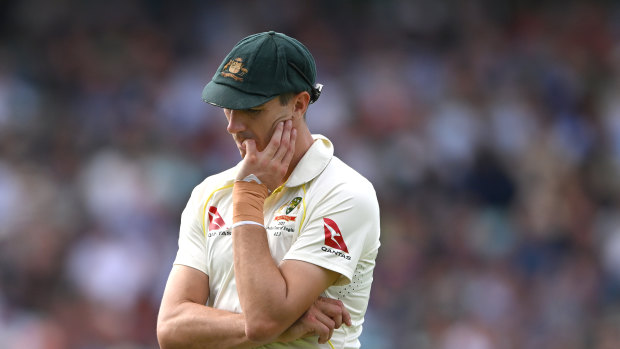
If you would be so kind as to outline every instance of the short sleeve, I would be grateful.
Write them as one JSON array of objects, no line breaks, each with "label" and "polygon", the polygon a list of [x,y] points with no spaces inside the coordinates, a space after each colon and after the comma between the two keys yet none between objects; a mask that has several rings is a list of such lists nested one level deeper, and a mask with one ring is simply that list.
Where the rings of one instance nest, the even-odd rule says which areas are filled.
[{"label": "short sleeve", "polygon": [[302,224],[298,238],[284,258],[305,261],[339,273],[342,277],[337,280],[336,285],[345,285],[351,282],[356,267],[361,257],[368,253],[371,248],[378,248],[379,230],[379,209],[375,192],[370,184],[361,186],[343,183],[316,200],[309,200],[306,219]]},{"label": "short sleeve", "polygon": [[196,187],[193,191],[189,200],[181,216],[181,220],[178,244],[178,249],[174,264],[189,266],[208,274],[206,262],[206,246],[205,235],[202,226],[202,198],[201,191]]}]

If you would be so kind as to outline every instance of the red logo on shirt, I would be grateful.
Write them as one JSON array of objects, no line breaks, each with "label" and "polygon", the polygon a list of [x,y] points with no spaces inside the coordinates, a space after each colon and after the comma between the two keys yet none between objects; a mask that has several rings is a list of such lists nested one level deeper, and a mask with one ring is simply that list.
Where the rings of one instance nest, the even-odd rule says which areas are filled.
[{"label": "red logo on shirt", "polygon": [[294,216],[280,215],[275,217],[274,220],[278,221],[280,220],[291,221],[295,221],[296,219],[296,217]]},{"label": "red logo on shirt", "polygon": [[348,254],[348,249],[344,241],[341,233],[336,223],[332,220],[328,218],[323,218],[324,222],[325,241],[325,245],[338,249]]},{"label": "red logo on shirt", "polygon": [[218,212],[216,207],[212,206],[211,205],[208,209],[209,221],[209,225],[208,229],[211,230],[217,230],[222,229],[226,226],[224,221]]}]

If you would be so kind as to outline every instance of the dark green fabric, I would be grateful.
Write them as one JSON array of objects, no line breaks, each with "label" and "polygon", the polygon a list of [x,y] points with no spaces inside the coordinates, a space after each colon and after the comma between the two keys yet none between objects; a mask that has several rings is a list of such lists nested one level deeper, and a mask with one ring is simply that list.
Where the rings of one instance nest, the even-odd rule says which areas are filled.
[{"label": "dark green fabric", "polygon": [[[312,91],[316,77],[316,68],[314,59],[306,47],[295,39],[280,33],[272,31],[250,35],[238,42],[222,62],[212,79],[203,89],[202,98],[205,102],[221,107],[231,109],[246,109],[260,105],[281,94],[291,92]],[[290,64],[296,65],[302,73],[296,71]],[[301,73],[306,76],[305,80]]]}]

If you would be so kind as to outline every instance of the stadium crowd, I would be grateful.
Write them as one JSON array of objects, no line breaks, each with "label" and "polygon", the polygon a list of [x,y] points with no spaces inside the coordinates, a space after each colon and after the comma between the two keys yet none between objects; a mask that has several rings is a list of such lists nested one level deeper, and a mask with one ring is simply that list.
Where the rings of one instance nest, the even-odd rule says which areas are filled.
[{"label": "stadium crowd", "polygon": [[272,29],[296,37],[310,48],[318,64],[318,81],[325,85],[321,99],[308,110],[310,129],[334,140],[336,155],[374,182],[381,208],[382,240],[362,342],[362,348],[513,349],[620,348],[620,6],[614,1],[328,1],[128,1],[24,0],[0,2],[0,347],[11,349],[139,349],[156,347],[155,326],[161,294],[176,251],[180,215],[192,188],[208,175],[225,169],[240,161],[220,110],[201,102],[200,93],[222,58],[242,36]]}]

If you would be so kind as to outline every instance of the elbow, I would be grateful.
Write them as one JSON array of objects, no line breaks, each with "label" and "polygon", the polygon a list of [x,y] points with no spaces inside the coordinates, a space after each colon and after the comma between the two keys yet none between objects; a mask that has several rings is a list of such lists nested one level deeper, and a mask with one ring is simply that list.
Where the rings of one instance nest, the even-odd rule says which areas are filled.
[{"label": "elbow", "polygon": [[177,347],[172,339],[173,338],[171,326],[165,322],[158,321],[156,331],[157,338],[159,345],[161,349],[173,349]]},{"label": "elbow", "polygon": [[260,343],[270,342],[274,341],[285,329],[272,319],[268,319],[264,318],[254,319],[250,320],[246,318],[245,332],[248,339],[253,342],[262,342]]}]

